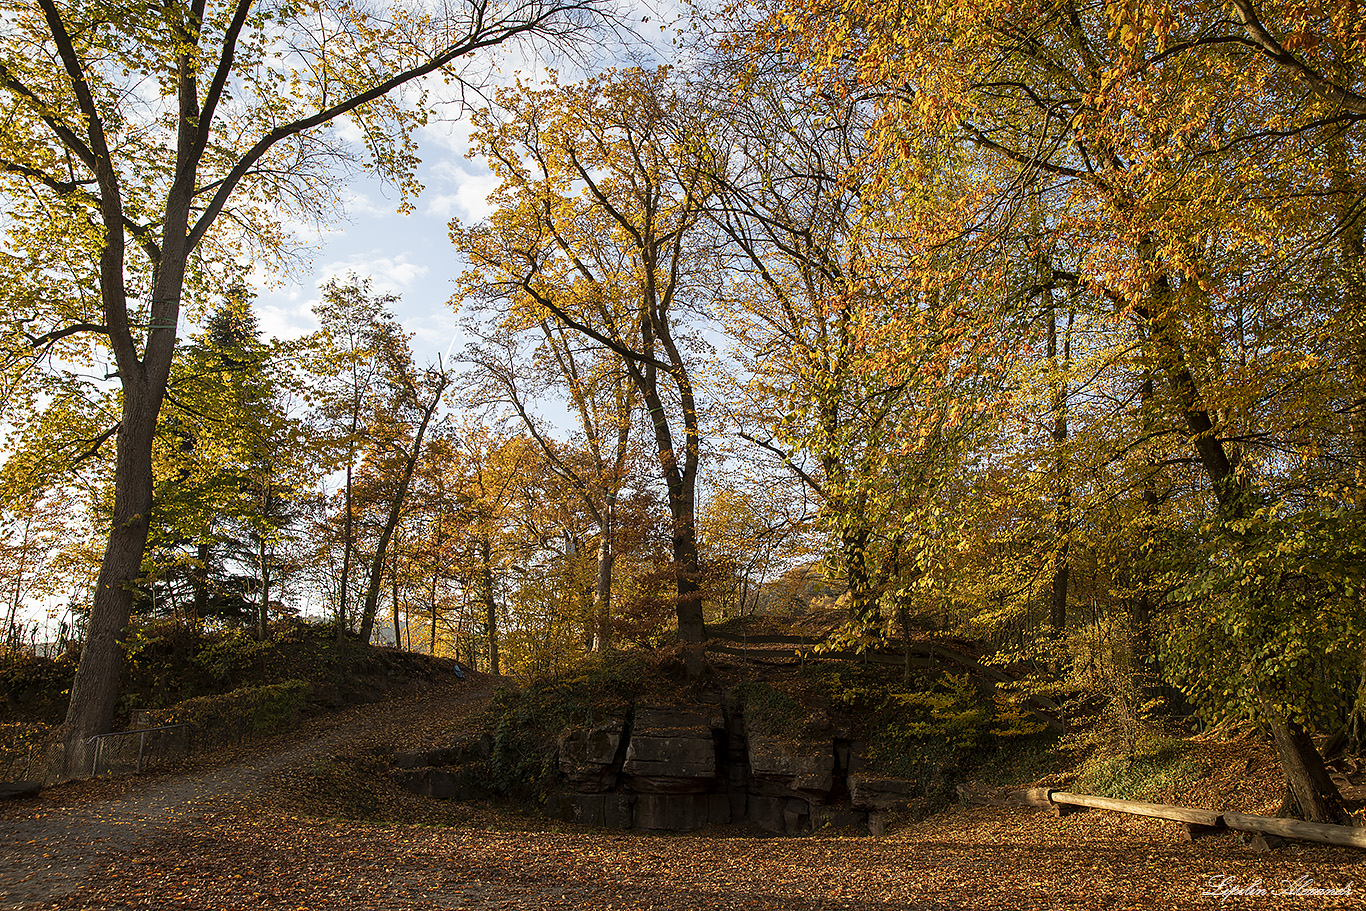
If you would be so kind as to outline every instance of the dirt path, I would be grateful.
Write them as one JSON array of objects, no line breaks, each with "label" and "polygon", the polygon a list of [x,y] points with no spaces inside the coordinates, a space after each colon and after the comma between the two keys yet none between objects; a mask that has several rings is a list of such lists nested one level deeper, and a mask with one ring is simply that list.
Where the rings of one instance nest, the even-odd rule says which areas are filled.
[{"label": "dirt path", "polygon": [[1185,844],[1172,823],[1098,812],[1055,819],[1045,813],[999,808],[952,809],[887,836],[775,838],[729,828],[682,835],[655,836],[563,826],[436,802],[447,821],[439,825],[371,824],[321,819],[301,813],[289,790],[332,780],[316,771],[341,753],[359,757],[379,748],[412,749],[439,730],[452,730],[488,697],[489,687],[478,685],[405,703],[357,707],[223,765],[151,778],[80,785],[0,810],[0,908],[29,910],[144,909],[151,911],[457,911],[538,911],[555,908],[631,911],[827,911],[1024,911],[1028,909],[1317,909],[1366,907],[1366,853],[1312,845],[1256,855],[1232,835]]},{"label": "dirt path", "polygon": [[474,685],[438,689],[419,698],[359,706],[308,721],[296,732],[248,747],[227,762],[129,779],[83,782],[45,792],[41,797],[0,806],[0,910],[33,907],[89,888],[100,872],[128,861],[136,865],[139,850],[175,833],[191,833],[209,820],[232,817],[260,796],[276,777],[358,744],[393,745],[393,737],[406,737],[410,742],[396,745],[400,750],[425,745],[443,729],[486,704],[493,685],[486,679]]}]

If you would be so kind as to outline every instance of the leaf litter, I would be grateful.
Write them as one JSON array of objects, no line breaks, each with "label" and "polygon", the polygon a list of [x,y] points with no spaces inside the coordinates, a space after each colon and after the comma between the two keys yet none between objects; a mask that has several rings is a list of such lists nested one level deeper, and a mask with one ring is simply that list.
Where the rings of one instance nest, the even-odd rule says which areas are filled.
[{"label": "leaf litter", "polygon": [[669,836],[602,831],[529,817],[506,808],[425,800],[396,787],[383,772],[394,752],[440,745],[469,725],[492,691],[494,680],[483,678],[414,699],[368,705],[313,719],[291,734],[205,762],[139,778],[79,783],[0,807],[0,908],[57,911],[101,909],[366,911],[584,908],[617,911],[884,909],[1015,911],[1019,909],[1355,908],[1366,906],[1366,854],[1348,849],[1295,845],[1271,854],[1254,853],[1232,834],[1186,843],[1169,822],[1095,812],[1055,819],[1043,812],[997,807],[955,807],[881,837],[822,834],[796,838],[766,836],[737,826]]}]

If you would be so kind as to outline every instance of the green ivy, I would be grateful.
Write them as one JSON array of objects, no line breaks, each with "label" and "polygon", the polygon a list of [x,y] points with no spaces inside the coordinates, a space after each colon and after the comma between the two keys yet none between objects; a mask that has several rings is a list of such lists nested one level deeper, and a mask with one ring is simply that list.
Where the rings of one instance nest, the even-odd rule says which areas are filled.
[{"label": "green ivy", "polygon": [[491,734],[491,750],[486,763],[486,785],[495,793],[518,798],[541,798],[551,790],[557,769],[556,737],[567,727],[589,727],[616,713],[622,713],[639,692],[645,675],[645,659],[636,653],[604,657],[588,656],[563,675],[550,675],[532,680],[520,688],[506,687],[498,689],[483,716],[483,728]]}]

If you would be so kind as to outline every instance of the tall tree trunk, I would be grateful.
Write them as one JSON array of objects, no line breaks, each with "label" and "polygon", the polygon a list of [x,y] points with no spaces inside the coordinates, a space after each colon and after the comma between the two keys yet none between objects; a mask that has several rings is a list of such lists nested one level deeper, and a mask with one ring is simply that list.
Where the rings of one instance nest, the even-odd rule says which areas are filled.
[{"label": "tall tree trunk", "polygon": [[1047,343],[1050,374],[1053,426],[1050,433],[1054,446],[1054,471],[1056,506],[1055,531],[1058,540],[1050,589],[1049,608],[1049,625],[1056,632],[1064,631],[1067,619],[1067,602],[1070,567],[1069,555],[1072,524],[1072,493],[1068,476],[1068,459],[1065,446],[1068,438],[1068,382],[1066,373],[1070,368],[1070,337],[1074,317],[1069,307],[1060,360],[1056,326],[1057,315],[1048,291],[1048,314]]},{"label": "tall tree trunk", "polygon": [[645,369],[631,371],[648,411],[654,432],[661,471],[666,483],[671,519],[671,553],[675,577],[676,605],[680,641],[697,645],[705,640],[705,625],[699,576],[695,518],[695,498],[698,436],[690,387],[682,381],[688,393],[684,395],[685,423],[684,462],[680,467],[674,448],[674,441],[666,418],[654,367],[648,365]]},{"label": "tall tree trunk", "polygon": [[115,499],[111,529],[98,575],[80,661],[72,686],[64,728],[64,771],[67,776],[89,774],[93,745],[90,738],[111,730],[124,658],[121,642],[131,614],[134,581],[140,578],[142,559],[148,535],[153,485],[151,457],[152,445],[164,384],[141,384],[126,378],[115,465]]},{"label": "tall tree trunk", "polygon": [[430,401],[422,404],[421,419],[410,451],[407,456],[379,538],[370,571],[362,613],[360,640],[363,644],[368,644],[373,633],[388,547],[400,519],[402,510],[421,451],[424,436],[449,381],[443,376]]},{"label": "tall tree trunk", "polygon": [[[435,560],[434,562],[429,592],[430,620],[429,655],[436,656],[438,614],[437,591],[439,571]],[[440,536],[438,530],[438,541]]]},{"label": "tall tree trunk", "polygon": [[[1222,517],[1229,521],[1244,517],[1250,506],[1249,495],[1202,400],[1198,385],[1186,362],[1185,353],[1165,317],[1156,318],[1145,308],[1137,308],[1136,313],[1145,323],[1175,397],[1184,417],[1202,466],[1210,482]],[[1287,786],[1287,796],[1282,809],[1301,814],[1310,821],[1340,823],[1347,819],[1342,810],[1342,799],[1337,787],[1328,775],[1324,761],[1308,732],[1267,704],[1263,719],[1272,733]],[[1172,292],[1164,276],[1159,278],[1156,284],[1155,313],[1166,313],[1165,296]]]},{"label": "tall tree trunk", "polygon": [[1274,718],[1269,725],[1279,755],[1287,787],[1279,815],[1296,817],[1312,822],[1341,825],[1354,825],[1346,812],[1339,790],[1330,777],[1322,758],[1308,731],[1297,723]]},{"label": "tall tree trunk", "polygon": [[348,624],[347,605],[354,541],[353,496],[353,466],[349,460],[345,472],[344,508],[343,521],[343,555],[338,600],[336,641],[341,642],[344,638]]},{"label": "tall tree trunk", "polygon": [[841,556],[844,563],[845,578],[849,589],[850,601],[850,619],[861,625],[872,624],[876,610],[876,606],[868,560],[868,527],[860,519],[850,516],[840,531]]},{"label": "tall tree trunk", "polygon": [[[159,249],[155,251],[147,329],[140,351],[130,322],[124,272],[126,249],[122,191],[97,112],[85,101],[81,101],[95,157],[93,167],[99,188],[103,243],[99,265],[100,297],[106,331],[118,370],[122,399],[114,473],[115,498],[111,528],[96,583],[82,655],[72,687],[63,730],[63,773],[69,776],[87,773],[93,749],[91,737],[111,731],[125,653],[121,644],[132,610],[134,583],[139,578],[148,535],[153,492],[152,449],[158,418],[168,384],[187,263],[192,250],[188,229],[199,154],[194,138],[199,111],[189,50],[180,58],[180,114],[175,175],[167,194]],[[70,52],[65,64],[73,81],[84,87],[84,77]]]},{"label": "tall tree trunk", "polygon": [[595,629],[592,646],[592,650],[599,653],[610,651],[613,645],[612,602],[611,584],[615,558],[613,543],[614,530],[609,522],[599,529],[600,539],[596,564],[596,577],[593,595],[593,614]]},{"label": "tall tree trunk", "polygon": [[705,627],[696,542],[695,524],[690,514],[675,521],[675,528],[672,539],[672,554],[675,570],[676,592],[677,597],[676,608],[679,624],[679,637],[684,643],[696,644],[705,641]]},{"label": "tall tree trunk", "polygon": [[480,561],[477,570],[477,586],[479,599],[484,609],[487,634],[489,658],[489,673],[496,675],[501,673],[500,664],[497,608],[494,592],[492,565],[492,550],[491,541],[487,538],[481,538],[477,544]]},{"label": "tall tree trunk", "polygon": [[398,550],[396,547],[391,562],[390,576],[391,580],[391,599],[392,617],[396,649],[403,649],[403,641],[402,628],[400,622],[398,563]]},{"label": "tall tree trunk", "polygon": [[[640,314],[644,361],[628,368],[646,410],[654,433],[659,464],[668,490],[672,523],[671,536],[676,588],[676,609],[680,639],[690,647],[686,651],[689,676],[699,675],[703,664],[699,647],[706,635],[698,559],[695,516],[697,475],[700,455],[700,431],[698,411],[688,369],[672,337],[669,313],[672,295],[672,278],[663,294],[657,284],[663,251],[658,238],[651,238],[638,249],[645,279]],[[660,368],[678,394],[683,428],[681,466],[661,394]],[[676,273],[682,235],[681,229],[672,240],[672,271]],[[666,366],[655,360],[658,344],[668,358]]]},{"label": "tall tree trunk", "polygon": [[258,637],[260,641],[265,641],[268,635],[269,604],[270,582],[269,557],[267,537],[263,529],[260,536],[259,551],[260,597],[258,605]]}]

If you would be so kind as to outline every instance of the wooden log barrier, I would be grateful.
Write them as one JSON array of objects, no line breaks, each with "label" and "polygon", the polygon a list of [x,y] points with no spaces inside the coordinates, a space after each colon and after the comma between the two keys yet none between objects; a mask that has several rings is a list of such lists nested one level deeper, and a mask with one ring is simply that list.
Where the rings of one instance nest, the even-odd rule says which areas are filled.
[{"label": "wooden log barrier", "polygon": [[1187,842],[1226,831],[1219,811],[1116,799],[1058,791],[1049,791],[1048,795],[1056,816],[1063,816],[1089,809],[1102,809],[1131,814],[1176,821],[1182,824],[1182,834]]},{"label": "wooden log barrier", "polygon": [[1366,848],[1366,829],[1354,827],[1308,822],[1294,819],[1227,812],[1222,814],[1224,825],[1231,829],[1239,831],[1349,847]]},{"label": "wooden log barrier", "polygon": [[[1166,803],[1144,803],[1139,800],[1120,800],[1064,791],[1048,791],[1048,801],[1056,815],[1083,813],[1087,810],[1106,810],[1161,819],[1173,819],[1183,825],[1187,841],[1233,829],[1237,832],[1249,832],[1259,836],[1277,836],[1298,841],[1316,841],[1321,844],[1334,844],[1349,848],[1366,848],[1366,829],[1277,817],[1264,817],[1243,813],[1226,813],[1216,810],[1200,810],[1195,807],[1179,807]],[[1011,796],[1014,806],[1040,806],[1040,787],[1016,792]]]},{"label": "wooden log barrier", "polygon": [[967,784],[959,784],[956,789],[962,803],[1008,807],[1028,807],[1044,809],[1050,809],[1055,806],[1049,798],[1050,788],[1034,788],[1007,792],[999,789],[984,789],[973,787]]},{"label": "wooden log barrier", "polygon": [[1213,828],[1219,827],[1222,814],[1218,811],[1116,799],[1096,796],[1076,794],[1063,791],[1049,791],[1050,800],[1055,804],[1091,809],[1102,809],[1136,815],[1173,820]]},{"label": "wooden log barrier", "polygon": [[1116,799],[1049,789],[1034,788],[1013,792],[1004,797],[989,796],[984,793],[960,789],[960,795],[971,802],[1011,806],[1051,807],[1055,815],[1061,816],[1098,809],[1176,821],[1182,823],[1187,840],[1231,830],[1265,836],[1269,844],[1280,838],[1366,849],[1366,828],[1315,823],[1299,820]]}]

